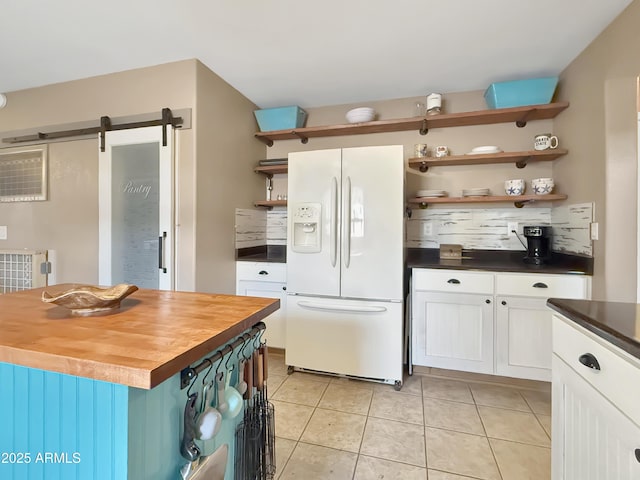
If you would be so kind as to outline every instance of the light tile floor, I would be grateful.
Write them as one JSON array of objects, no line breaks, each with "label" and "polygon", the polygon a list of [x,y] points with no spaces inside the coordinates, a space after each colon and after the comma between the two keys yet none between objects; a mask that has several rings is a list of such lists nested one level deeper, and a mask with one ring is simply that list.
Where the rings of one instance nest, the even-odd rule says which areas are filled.
[{"label": "light tile floor", "polygon": [[276,427],[276,479],[327,480],[339,479],[352,480],[470,480],[550,480],[550,456],[551,400],[550,388],[536,390],[416,374],[406,378],[402,391],[396,392],[392,386],[300,372],[287,375],[283,355],[270,355],[268,396],[275,407]]}]

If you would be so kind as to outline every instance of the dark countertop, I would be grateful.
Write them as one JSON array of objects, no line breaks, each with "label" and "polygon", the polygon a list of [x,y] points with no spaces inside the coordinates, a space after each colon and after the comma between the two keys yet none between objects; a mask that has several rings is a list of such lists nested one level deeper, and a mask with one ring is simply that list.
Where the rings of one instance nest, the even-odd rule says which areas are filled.
[{"label": "dark countertop", "polygon": [[554,274],[572,274],[593,275],[593,258],[554,253],[549,265],[533,265],[524,263],[523,258],[526,252],[522,251],[496,250],[463,250],[463,258],[459,260],[444,260],[439,258],[439,249],[431,248],[408,248],[406,262],[408,268],[424,268],[470,270]]},{"label": "dark countertop", "polygon": [[261,262],[286,263],[286,245],[262,245],[264,246],[242,248],[236,250],[236,261]]},{"label": "dark countertop", "polygon": [[640,305],[633,303],[607,302],[599,301],[562,299],[552,298],[547,301],[547,305],[552,309],[560,313],[572,321],[637,358],[640,359],[640,318],[638,314]]}]

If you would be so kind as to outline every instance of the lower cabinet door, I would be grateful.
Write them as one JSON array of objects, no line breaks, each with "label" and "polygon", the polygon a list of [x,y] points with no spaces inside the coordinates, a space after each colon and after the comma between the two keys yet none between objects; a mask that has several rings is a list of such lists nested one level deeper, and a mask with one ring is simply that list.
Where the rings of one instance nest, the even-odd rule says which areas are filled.
[{"label": "lower cabinet door", "polygon": [[287,298],[286,291],[286,284],[277,282],[247,281],[239,280],[237,283],[237,295],[260,297],[265,298],[278,298],[280,301],[280,309],[263,319],[267,327],[263,337],[267,342],[267,346],[285,349],[286,327],[286,302]]},{"label": "lower cabinet door", "polygon": [[493,373],[493,311],[492,296],[475,294],[459,294],[417,291],[412,298],[412,338],[413,364],[418,365],[482,373]]},{"label": "lower cabinet door", "polygon": [[552,329],[552,311],[546,307],[546,298],[531,298],[500,296],[496,298],[496,374],[513,377],[545,381],[551,381]]},{"label": "lower cabinet door", "polygon": [[[636,480],[640,478],[640,428],[627,417],[606,398],[557,356],[553,354],[552,463],[552,480]],[[626,387],[620,384],[621,389]]]}]

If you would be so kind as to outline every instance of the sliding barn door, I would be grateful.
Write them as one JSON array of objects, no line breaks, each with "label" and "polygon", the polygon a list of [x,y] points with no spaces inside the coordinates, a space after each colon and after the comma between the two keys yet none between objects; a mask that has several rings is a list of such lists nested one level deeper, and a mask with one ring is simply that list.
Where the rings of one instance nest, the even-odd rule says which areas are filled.
[{"label": "sliding barn door", "polygon": [[134,284],[141,288],[170,290],[174,288],[174,224],[173,191],[173,129],[167,125],[166,147],[162,145],[162,126],[106,132],[105,151],[99,153],[99,284],[104,285],[114,285],[120,283]]}]

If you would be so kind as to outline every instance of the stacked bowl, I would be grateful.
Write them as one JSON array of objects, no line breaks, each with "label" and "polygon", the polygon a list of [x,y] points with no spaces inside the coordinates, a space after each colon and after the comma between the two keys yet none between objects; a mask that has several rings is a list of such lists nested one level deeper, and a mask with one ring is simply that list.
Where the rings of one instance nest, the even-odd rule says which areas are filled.
[{"label": "stacked bowl", "polygon": [[368,107],[361,107],[350,110],[346,114],[346,120],[350,123],[357,123],[368,122],[374,120],[375,116],[375,109]]},{"label": "stacked bowl", "polygon": [[554,187],[554,182],[552,178],[539,178],[531,180],[531,185],[534,192],[538,195],[545,195],[551,193]]}]

